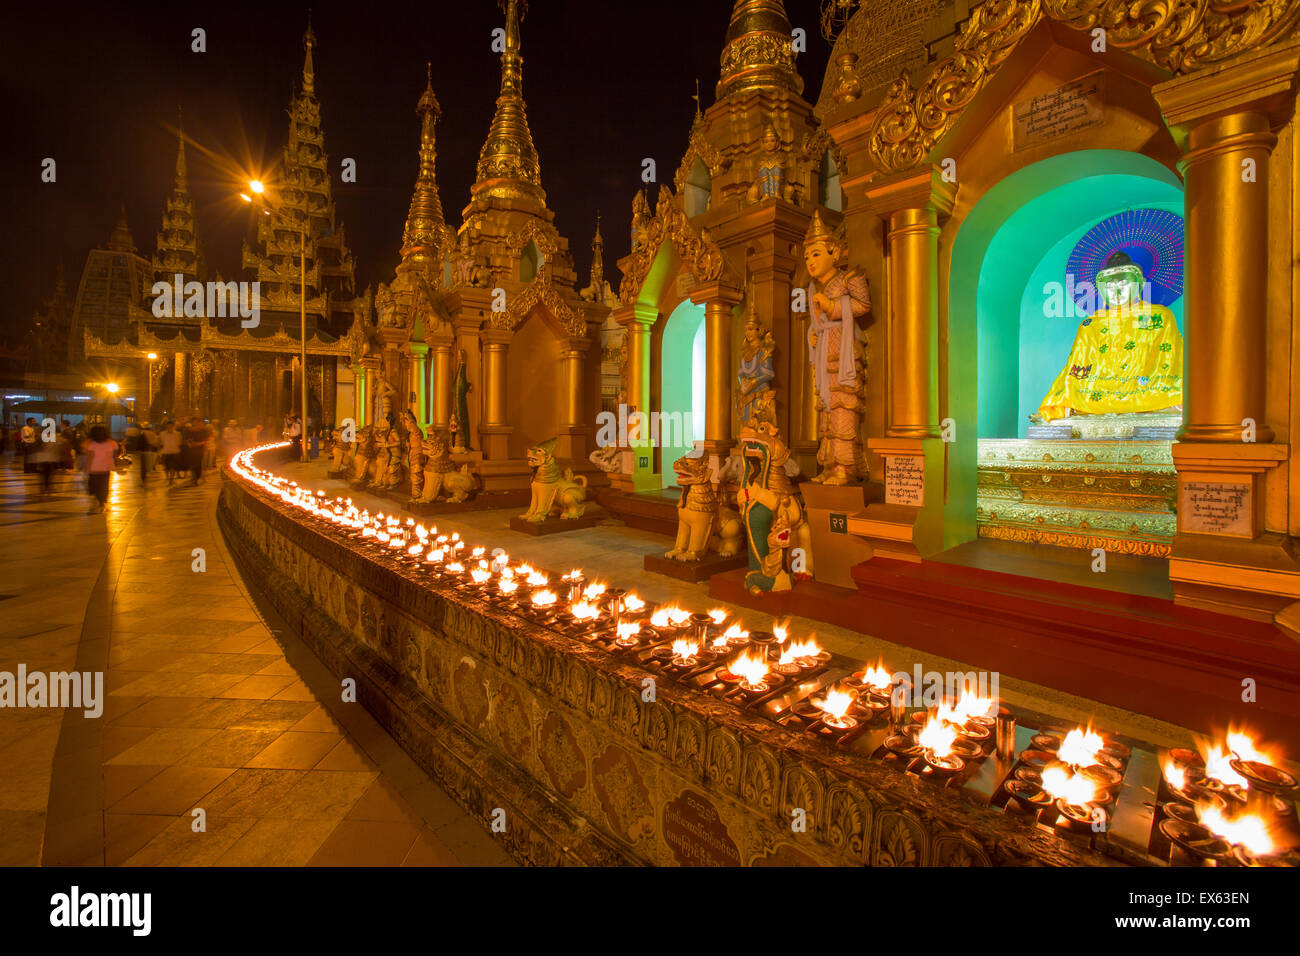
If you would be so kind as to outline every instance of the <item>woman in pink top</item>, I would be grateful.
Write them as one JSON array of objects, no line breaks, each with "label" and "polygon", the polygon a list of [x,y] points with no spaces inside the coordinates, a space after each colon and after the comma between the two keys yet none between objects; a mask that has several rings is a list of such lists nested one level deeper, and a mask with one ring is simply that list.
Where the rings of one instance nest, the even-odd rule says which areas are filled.
[{"label": "woman in pink top", "polygon": [[96,425],[91,429],[89,438],[83,447],[86,457],[89,490],[95,499],[89,513],[96,513],[106,510],[110,480],[119,446],[109,435],[106,426]]}]

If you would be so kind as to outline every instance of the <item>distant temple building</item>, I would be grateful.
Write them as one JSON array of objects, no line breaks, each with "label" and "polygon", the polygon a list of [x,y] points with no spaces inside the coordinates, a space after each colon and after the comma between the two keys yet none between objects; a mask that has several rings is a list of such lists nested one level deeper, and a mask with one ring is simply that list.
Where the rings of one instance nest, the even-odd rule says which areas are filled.
[{"label": "distant temple building", "polygon": [[[291,103],[288,136],[277,193],[258,223],[255,250],[245,246],[241,260],[259,286],[257,324],[244,328],[237,307],[236,284],[208,275],[189,188],[184,135],[180,131],[173,187],[166,202],[151,261],[137,254],[123,215],[106,249],[91,251],[78,294],[70,343],[73,352],[83,347],[85,360],[118,365],[119,376],[148,382],[136,409],[141,418],[200,416],[215,420],[266,421],[301,412],[300,249],[305,243],[308,422],[334,422],[339,360],[352,357],[345,335],[358,309],[370,307],[354,295],[354,262],[335,214],[315,88],[313,53],[316,39],[309,26],[300,86]],[[154,282],[218,284],[218,309],[154,308]]]}]

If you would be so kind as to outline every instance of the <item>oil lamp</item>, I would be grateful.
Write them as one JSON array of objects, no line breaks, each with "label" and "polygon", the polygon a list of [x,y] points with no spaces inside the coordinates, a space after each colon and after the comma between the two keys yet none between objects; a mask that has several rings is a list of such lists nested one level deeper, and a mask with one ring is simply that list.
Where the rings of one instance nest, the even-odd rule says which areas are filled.
[{"label": "oil lamp", "polygon": [[574,603],[569,606],[569,611],[576,622],[588,622],[593,621],[600,616],[600,610],[598,606],[580,598],[578,602]]},{"label": "oil lamp", "polygon": [[531,602],[534,607],[541,608],[548,608],[553,606],[558,599],[558,595],[554,591],[547,589],[543,589],[536,592],[532,595]]},{"label": "oil lamp", "polygon": [[916,739],[922,750],[922,755],[931,769],[940,772],[955,773],[964,768],[964,759],[951,751],[957,736],[957,729],[944,720],[932,719],[926,721]]},{"label": "oil lamp", "polygon": [[850,693],[836,689],[831,689],[821,703],[822,713],[822,720],[825,725],[836,730],[847,730],[853,728],[857,723],[856,719],[848,715],[848,711],[854,699]]},{"label": "oil lamp", "polygon": [[632,622],[624,622],[617,625],[616,630],[617,636],[615,640],[615,644],[624,648],[635,647],[639,642],[638,632],[640,631],[640,626]]},{"label": "oil lamp", "polygon": [[675,666],[692,666],[698,662],[697,656],[701,646],[694,641],[680,638],[675,640],[672,645],[672,656],[671,663]]},{"label": "oil lamp", "polygon": [[766,660],[762,657],[746,652],[733,661],[728,667],[729,673],[738,679],[739,685],[742,690],[751,693],[763,693],[770,689],[766,680],[768,669]]}]

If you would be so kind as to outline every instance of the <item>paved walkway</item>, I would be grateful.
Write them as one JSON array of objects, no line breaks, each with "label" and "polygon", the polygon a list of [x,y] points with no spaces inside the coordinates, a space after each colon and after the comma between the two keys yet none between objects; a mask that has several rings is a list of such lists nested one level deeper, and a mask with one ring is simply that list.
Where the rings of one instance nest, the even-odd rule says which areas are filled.
[{"label": "paved walkway", "polygon": [[[106,696],[101,717],[89,720],[80,710],[0,708],[0,865],[505,865],[511,860],[483,827],[460,810],[360,707],[340,702],[338,683],[313,654],[254,606],[224,548],[214,518],[220,477],[212,474],[203,485],[168,487],[156,478],[144,492],[137,473],[114,475],[109,513],[91,516],[79,478],[62,474],[52,497],[36,498],[37,479],[0,458],[0,672],[101,671]],[[206,569],[194,571],[195,549],[202,549]]]}]

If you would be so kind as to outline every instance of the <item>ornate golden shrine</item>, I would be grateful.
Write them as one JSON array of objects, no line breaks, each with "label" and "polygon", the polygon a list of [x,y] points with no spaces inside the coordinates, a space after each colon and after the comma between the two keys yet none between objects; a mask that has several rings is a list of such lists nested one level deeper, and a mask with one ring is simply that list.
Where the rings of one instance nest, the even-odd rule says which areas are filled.
[{"label": "ornate golden shrine", "polygon": [[[975,355],[973,292],[961,285],[962,231],[985,196],[1015,172],[1074,151],[1105,148],[1145,156],[1179,176],[1186,194],[1185,397],[1183,424],[1172,450],[1179,512],[1169,571],[1178,601],[1262,619],[1292,620],[1300,593],[1300,564],[1293,554],[1300,490],[1288,467],[1290,424],[1294,417],[1291,338],[1297,235],[1292,209],[1296,187],[1294,97],[1300,54],[1300,4],[1291,0],[1233,3],[1203,0],[1140,6],[1106,0],[1017,0],[952,4],[917,1],[857,10],[837,38],[816,112],[846,160],[839,168],[849,240],[889,321],[886,335],[875,339],[868,402],[883,413],[866,424],[874,478],[889,487],[889,472],[901,460],[924,475],[923,491],[907,508],[875,503],[849,524],[880,556],[921,560],[974,537],[976,524]],[[1105,82],[1102,121],[1027,143],[1013,138],[1015,106],[1100,72]],[[1221,506],[1233,509],[1232,521],[1221,520]]]},{"label": "ornate golden shrine", "polygon": [[391,283],[381,284],[375,298],[376,315],[362,314],[349,336],[358,344],[353,370],[358,382],[355,416],[358,426],[373,423],[381,416],[381,392],[412,412],[423,429],[450,432],[455,410],[454,392],[458,359],[463,355],[470,399],[464,404],[470,421],[455,423],[470,435],[473,448],[453,458],[475,463],[486,491],[526,490],[529,479],[528,448],[557,437],[556,456],[583,471],[598,471],[587,461],[600,388],[600,362],[587,360],[608,310],[601,295],[584,298],[575,290],[576,274],[566,239],[557,232],[542,188],[538,158],[528,126],[523,95],[518,2],[508,0],[497,107],[479,157],[477,174],[459,231],[446,226],[437,190],[435,126],[439,110],[430,79],[416,109],[421,117],[419,171],[403,236],[402,260]]}]

